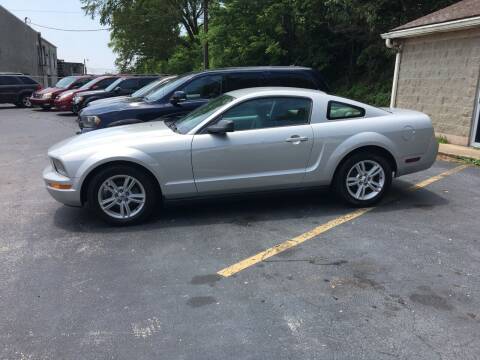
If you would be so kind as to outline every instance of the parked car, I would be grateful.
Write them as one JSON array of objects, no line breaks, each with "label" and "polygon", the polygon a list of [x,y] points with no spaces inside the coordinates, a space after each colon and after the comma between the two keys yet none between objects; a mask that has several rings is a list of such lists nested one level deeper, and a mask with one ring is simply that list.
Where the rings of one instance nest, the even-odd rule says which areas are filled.
[{"label": "parked car", "polygon": [[106,88],[103,90],[86,91],[76,94],[73,101],[73,112],[77,113],[91,102],[96,100],[119,96],[129,95],[150,83],[151,82],[159,78],[159,76],[136,76],[130,75],[120,77]]},{"label": "parked car", "polygon": [[49,109],[54,106],[54,102],[57,96],[64,92],[68,90],[77,89],[81,87],[93,79],[94,77],[90,75],[83,75],[79,76],[68,76],[61,79],[56,83],[54,87],[50,87],[34,92],[30,98],[31,105],[39,106],[44,109]]},{"label": "parked car", "polygon": [[0,103],[10,103],[15,105],[18,107],[31,107],[30,97],[33,92],[42,89],[41,85],[30,77],[22,74],[18,74],[0,73]]},{"label": "parked car", "polygon": [[128,102],[135,101],[139,101],[149,94],[157,90],[161,87],[166,85],[168,82],[172,81],[178,77],[176,76],[166,76],[158,79],[141,88],[130,95],[120,96],[110,98],[95,100],[88,103],[85,107],[97,106],[101,106],[107,104],[112,104],[118,102],[122,102],[126,101]]},{"label": "parked car", "polygon": [[57,110],[66,111],[72,111],[72,102],[73,98],[77,93],[90,90],[102,90],[106,88],[111,84],[118,79],[118,76],[107,75],[105,76],[100,76],[92,79],[88,82],[79,88],[67,91],[65,91],[55,98],[54,105]]},{"label": "parked car", "polygon": [[429,168],[435,160],[438,148],[430,118],[423,113],[397,109],[381,109],[351,100],[312,90],[288,88],[257,88],[233,91],[219,97],[177,121],[162,121],[122,126],[92,132],[67,139],[50,148],[48,153],[51,163],[44,171],[43,176],[48,190],[55,199],[67,205],[80,206],[87,204],[99,217],[114,224],[130,224],[144,220],[153,212],[160,200],[278,189],[315,187],[330,184],[346,202],[356,206],[369,206],[379,201],[390,186],[393,176],[400,176]]},{"label": "parked car", "polygon": [[223,93],[237,89],[264,86],[287,86],[327,91],[328,87],[319,73],[309,68],[297,67],[248,67],[244,68],[238,68],[220,69],[188,74],[181,77],[145,97],[139,102],[106,104],[102,107],[86,108],[80,113],[79,120],[80,130],[83,132],[130,123],[150,121],[164,116],[175,117],[181,117]]}]

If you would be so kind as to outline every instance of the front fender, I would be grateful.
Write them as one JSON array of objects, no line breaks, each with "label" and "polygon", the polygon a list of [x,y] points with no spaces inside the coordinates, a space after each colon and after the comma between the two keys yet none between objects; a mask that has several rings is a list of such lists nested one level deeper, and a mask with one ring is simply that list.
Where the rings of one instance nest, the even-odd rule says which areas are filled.
[{"label": "front fender", "polygon": [[158,165],[154,158],[143,152],[133,148],[124,148],[118,149],[119,148],[110,150],[97,152],[88,157],[79,167],[75,175],[77,179],[77,183],[82,184],[89,174],[98,167],[107,163],[118,161],[124,161],[134,163],[147,169],[155,176],[160,186],[163,183],[160,175],[157,170]]}]

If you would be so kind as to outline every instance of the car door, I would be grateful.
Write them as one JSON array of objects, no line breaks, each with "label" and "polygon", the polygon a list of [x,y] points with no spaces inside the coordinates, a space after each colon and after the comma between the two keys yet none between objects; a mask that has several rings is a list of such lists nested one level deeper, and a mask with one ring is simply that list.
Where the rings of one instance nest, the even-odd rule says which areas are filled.
[{"label": "car door", "polygon": [[197,191],[201,194],[234,192],[298,186],[302,184],[313,143],[313,131],[310,124],[310,118],[312,103],[311,99],[302,97],[265,97],[246,101],[231,108],[214,121],[229,120],[234,123],[234,131],[223,135],[210,134],[206,128],[194,136],[192,143],[192,163]]},{"label": "car door", "polygon": [[17,96],[21,89],[22,84],[18,78],[14,76],[0,76],[0,103],[14,103],[18,100],[18,96]]}]

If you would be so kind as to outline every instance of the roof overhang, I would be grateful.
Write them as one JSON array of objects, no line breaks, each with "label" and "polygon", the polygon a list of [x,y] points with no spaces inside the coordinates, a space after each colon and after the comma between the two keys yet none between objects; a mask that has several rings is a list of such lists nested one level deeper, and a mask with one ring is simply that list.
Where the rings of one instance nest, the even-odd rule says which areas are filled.
[{"label": "roof overhang", "polygon": [[384,39],[393,39],[414,37],[426,35],[441,32],[455,31],[468,29],[480,26],[480,16],[446,22],[428,25],[393,31],[386,33],[380,35]]}]

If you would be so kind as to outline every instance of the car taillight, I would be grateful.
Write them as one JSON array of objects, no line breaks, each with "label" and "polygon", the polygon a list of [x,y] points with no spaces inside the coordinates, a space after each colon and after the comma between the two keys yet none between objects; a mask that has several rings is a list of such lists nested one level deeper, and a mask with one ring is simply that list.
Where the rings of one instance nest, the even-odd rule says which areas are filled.
[{"label": "car taillight", "polygon": [[37,91],[41,90],[42,89],[42,85],[38,84],[35,89]]}]

